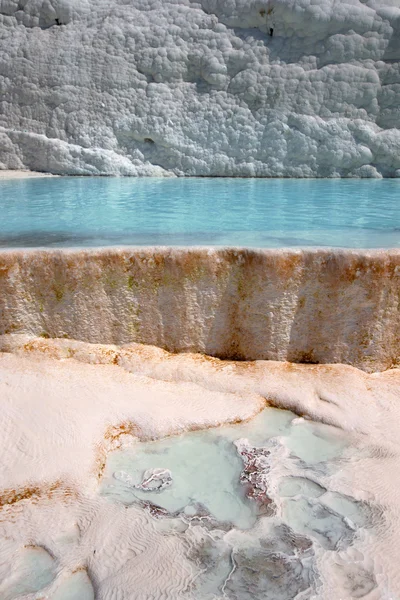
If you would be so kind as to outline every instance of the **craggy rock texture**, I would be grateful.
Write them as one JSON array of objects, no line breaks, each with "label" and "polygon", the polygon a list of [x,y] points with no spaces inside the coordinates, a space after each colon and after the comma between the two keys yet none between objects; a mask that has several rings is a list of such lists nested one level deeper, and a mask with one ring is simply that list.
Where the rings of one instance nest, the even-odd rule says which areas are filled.
[{"label": "craggy rock texture", "polygon": [[0,254],[0,334],[25,333],[44,337],[73,338],[94,343],[117,344],[135,342],[155,345],[176,352],[202,352],[218,357],[250,360],[261,359],[311,363],[348,363],[368,371],[383,370],[397,365],[400,354],[399,296],[400,292],[400,251],[255,251],[236,249],[132,249],[86,251],[5,251]]},{"label": "craggy rock texture", "polygon": [[65,174],[258,176],[325,177],[353,176],[368,177],[400,177],[400,0],[179,0],[0,0],[0,168],[37,170]]}]

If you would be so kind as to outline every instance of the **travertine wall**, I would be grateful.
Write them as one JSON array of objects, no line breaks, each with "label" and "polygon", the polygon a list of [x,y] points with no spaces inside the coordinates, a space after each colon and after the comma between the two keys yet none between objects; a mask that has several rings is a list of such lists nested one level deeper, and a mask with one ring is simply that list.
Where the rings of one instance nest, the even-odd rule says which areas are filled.
[{"label": "travertine wall", "polygon": [[67,337],[92,342],[124,344],[132,341],[160,346],[172,351],[195,351],[226,358],[287,360],[295,362],[348,363],[368,371],[383,370],[397,364],[400,356],[399,300],[400,296],[400,251],[273,251],[186,249],[136,249],[89,251],[6,251],[0,253],[0,333],[28,333],[52,337]]},{"label": "travertine wall", "polygon": [[0,0],[0,169],[29,169],[62,174],[167,175],[330,177],[400,177],[400,0],[121,0]]}]

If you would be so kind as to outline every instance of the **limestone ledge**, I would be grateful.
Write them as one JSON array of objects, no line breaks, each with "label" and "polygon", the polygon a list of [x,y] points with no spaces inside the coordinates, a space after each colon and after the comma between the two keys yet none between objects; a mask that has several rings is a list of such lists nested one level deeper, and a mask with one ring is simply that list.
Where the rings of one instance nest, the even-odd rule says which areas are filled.
[{"label": "limestone ledge", "polygon": [[399,299],[400,295],[400,251],[292,250],[125,248],[126,249],[0,251],[0,334],[25,334],[47,338],[70,338],[92,343],[111,344],[141,343],[157,346],[173,352],[198,352],[225,359],[254,360],[271,360],[310,363],[345,363],[369,372],[386,370],[398,364],[400,353]]}]

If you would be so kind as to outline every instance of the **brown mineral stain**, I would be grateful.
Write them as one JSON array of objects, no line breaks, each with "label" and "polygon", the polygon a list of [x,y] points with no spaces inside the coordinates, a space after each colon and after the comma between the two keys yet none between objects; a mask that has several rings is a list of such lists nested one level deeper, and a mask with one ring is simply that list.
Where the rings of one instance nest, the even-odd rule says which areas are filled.
[{"label": "brown mineral stain", "polygon": [[4,264],[0,264],[0,277],[7,277],[12,267],[12,265]]},{"label": "brown mineral stain", "polygon": [[40,334],[40,338],[33,339],[23,345],[22,350],[28,353],[33,353],[38,352],[52,358],[59,359],[63,357],[62,349],[60,348],[49,339],[51,337],[46,333]]},{"label": "brown mineral stain", "polygon": [[138,438],[140,437],[140,430],[133,421],[126,421],[118,424],[108,426],[104,434],[103,441],[99,444],[97,446],[95,454],[95,464],[94,468],[95,474],[98,479],[101,479],[105,468],[107,455],[110,450],[117,450],[122,446],[121,437],[127,435]]},{"label": "brown mineral stain", "polygon": [[[396,251],[311,251],[224,249],[148,249],[138,250],[44,251],[0,253],[0,276],[8,277],[0,301],[0,332],[42,333],[47,336],[68,331],[68,335],[89,342],[123,343],[133,341],[140,343],[156,343],[169,351],[207,351],[224,359],[246,360],[279,358],[309,362],[345,362],[370,371],[381,370],[398,363],[399,351],[398,303],[400,292],[400,253]],[[67,310],[57,310],[57,303],[65,303],[67,293],[71,304]],[[330,331],[334,332],[334,343],[329,339]],[[310,348],[303,348],[305,338]],[[110,362],[118,362],[114,355]]]},{"label": "brown mineral stain", "polygon": [[10,334],[19,330],[19,325],[15,323],[10,323],[9,326],[4,329],[4,334]]},{"label": "brown mineral stain", "polygon": [[70,487],[65,485],[66,484],[60,480],[48,485],[35,485],[17,488],[15,489],[11,488],[0,491],[0,510],[8,506],[13,505],[24,500],[30,500],[35,503],[44,498],[51,499],[56,495],[60,498],[66,499],[77,498],[78,495],[76,491]]},{"label": "brown mineral stain", "polygon": [[307,364],[313,364],[317,365],[320,361],[315,357],[314,350],[310,350],[308,351],[298,351],[292,354],[290,358],[292,363],[293,362]]},{"label": "brown mineral stain", "polygon": [[241,372],[249,372],[256,371],[258,367],[256,361],[225,361],[227,362],[221,364],[230,364],[234,367],[236,371]]},{"label": "brown mineral stain", "polygon": [[86,567],[85,567],[81,565],[73,569],[71,572],[72,575],[81,572],[85,572],[87,571]]},{"label": "brown mineral stain", "polygon": [[112,425],[107,428],[104,435],[104,439],[110,441],[114,441],[119,439],[121,435],[130,435],[138,437],[140,431],[134,422],[129,421],[125,421],[117,425]]}]

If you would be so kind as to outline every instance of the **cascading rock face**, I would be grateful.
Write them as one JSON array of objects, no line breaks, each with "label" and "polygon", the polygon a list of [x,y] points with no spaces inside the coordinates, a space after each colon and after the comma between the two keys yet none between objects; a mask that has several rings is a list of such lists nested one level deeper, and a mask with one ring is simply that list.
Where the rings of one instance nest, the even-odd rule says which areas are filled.
[{"label": "cascading rock face", "polygon": [[336,177],[340,176],[395,177],[400,175],[400,0],[267,0],[170,0],[0,0],[0,168],[18,169],[23,168],[65,174],[166,175]]},{"label": "cascading rock face", "polygon": [[134,248],[90,251],[5,251],[0,253],[0,335],[24,334],[54,338],[78,339],[92,343],[123,344],[134,342],[154,345],[175,352],[200,352],[225,359],[286,361],[304,363],[347,363],[369,372],[388,369],[400,363],[399,297],[400,293],[400,250],[382,251],[279,250],[203,249]]}]

